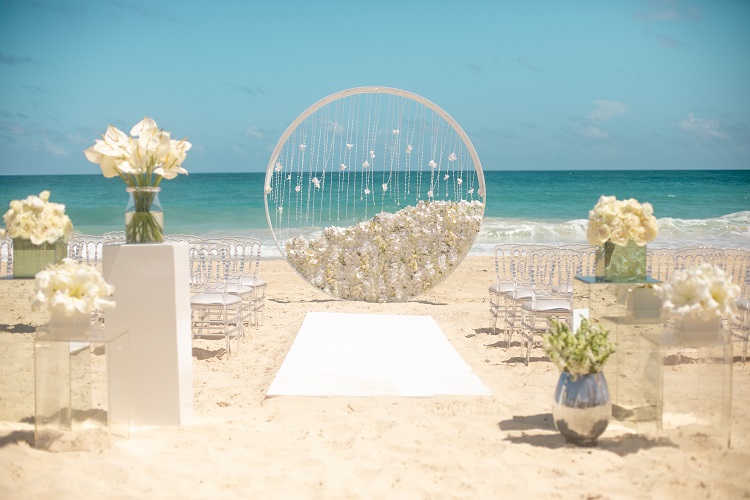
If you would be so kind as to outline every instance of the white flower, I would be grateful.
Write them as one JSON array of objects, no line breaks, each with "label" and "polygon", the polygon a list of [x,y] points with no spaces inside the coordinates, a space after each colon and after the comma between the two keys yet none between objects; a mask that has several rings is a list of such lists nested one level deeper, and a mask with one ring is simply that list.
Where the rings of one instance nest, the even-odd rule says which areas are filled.
[{"label": "white flower", "polygon": [[429,190],[427,193],[427,196],[431,198],[432,196],[433,198],[434,194],[433,190]]},{"label": "white flower", "polygon": [[320,188],[320,182],[318,178],[317,177],[313,177],[311,180],[312,184],[317,188]]},{"label": "white flower", "polygon": [[306,145],[304,144],[300,144],[299,147],[300,151],[304,151],[306,147]]},{"label": "white flower", "polygon": [[412,152],[413,148],[414,147],[410,144],[408,144],[406,148],[406,153],[409,154]]},{"label": "white flower", "polygon": [[369,195],[371,191],[370,192],[369,188],[365,188],[364,190],[364,194],[367,195]]},{"label": "white flower", "polygon": [[612,196],[601,196],[594,208],[589,213],[589,222],[587,232],[587,238],[591,244],[601,246],[608,241],[618,245],[625,246],[628,241],[632,241],[638,245],[642,246],[652,241],[656,238],[658,231],[657,221],[653,214],[653,207],[648,203],[640,204],[636,199],[618,200]]},{"label": "white flower", "polygon": [[372,149],[369,153],[370,158],[373,159],[375,158],[375,155],[373,150]]},{"label": "white flower", "polygon": [[99,164],[105,178],[120,176],[128,186],[157,186],[162,179],[173,179],[179,174],[188,174],[182,165],[192,144],[186,140],[171,140],[169,132],[161,131],[153,119],[146,117],[130,129],[131,137],[111,125],[107,128],[102,140],[96,140],[94,145],[83,152],[88,161]]},{"label": "white flower", "polygon": [[437,167],[437,165],[435,161],[431,159],[428,165],[433,169]]},{"label": "white flower", "polygon": [[295,191],[298,192],[300,192],[301,188],[301,186],[300,185],[296,185],[295,187]]},{"label": "white flower", "polygon": [[283,167],[282,167],[281,163],[277,162],[275,164],[274,170],[277,172],[281,171]]},{"label": "white flower", "polygon": [[397,129],[393,129],[392,131],[393,135],[397,135],[401,132]]},{"label": "white flower", "polygon": [[447,174],[444,175],[444,180],[448,180],[450,176]]},{"label": "white flower", "polygon": [[342,163],[340,166],[340,170],[343,171],[345,171],[347,167],[346,165]]},{"label": "white flower", "polygon": [[663,300],[663,309],[675,317],[707,320],[724,316],[733,317],[737,314],[736,300],[740,294],[740,289],[722,269],[707,263],[699,265],[676,272],[668,283],[655,286]]},{"label": "white flower", "polygon": [[382,185],[382,189],[384,192],[387,191],[388,187],[388,183],[383,183]]},{"label": "white flower", "polygon": [[464,182],[463,181],[462,178],[457,178],[457,184],[460,185]]},{"label": "white flower", "polygon": [[350,150],[353,148],[353,144],[347,143],[346,142],[346,147],[349,151]]},{"label": "white flower", "polygon": [[371,219],[346,228],[332,226],[325,228],[320,236],[311,240],[300,237],[288,239],[285,245],[288,261],[300,274],[317,287],[343,298],[376,302],[401,301],[422,293],[451,271],[466,254],[480,227],[483,204],[477,201],[471,202],[421,201],[415,206],[409,206],[393,214],[382,212]]},{"label": "white flower", "polygon": [[457,157],[455,153],[456,152],[452,152],[448,158],[449,161],[454,161],[458,158]]},{"label": "white flower", "polygon": [[364,161],[362,165],[363,168],[368,168],[370,165],[368,161]]},{"label": "white flower", "polygon": [[73,259],[64,258],[61,264],[50,266],[36,275],[32,306],[35,310],[44,305],[51,309],[63,310],[67,316],[72,316],[75,312],[90,313],[96,310],[115,306],[114,301],[108,299],[114,292],[114,287],[105,282],[100,273],[96,268],[83,264],[78,264]]},{"label": "white flower", "polygon": [[37,196],[32,195],[22,200],[14,200],[9,203],[10,208],[3,216],[7,231],[7,235],[12,238],[21,238],[30,240],[33,244],[38,245],[45,243],[54,243],[60,240],[67,243],[72,238],[73,228],[71,220],[65,213],[65,205],[49,202],[50,191],[43,191]]},{"label": "white flower", "polygon": [[271,193],[272,192],[272,188],[268,185],[266,185],[264,189],[264,192],[266,195]]}]

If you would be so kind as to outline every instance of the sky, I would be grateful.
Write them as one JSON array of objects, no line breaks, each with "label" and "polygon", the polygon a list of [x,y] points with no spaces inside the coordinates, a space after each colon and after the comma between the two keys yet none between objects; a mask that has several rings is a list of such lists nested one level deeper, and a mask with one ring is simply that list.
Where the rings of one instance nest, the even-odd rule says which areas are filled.
[{"label": "sky", "polygon": [[146,115],[177,139],[186,138],[194,145],[183,166],[190,172],[265,172],[274,146],[293,120],[315,102],[338,91],[359,86],[391,86],[423,96],[451,115],[469,135],[485,170],[750,169],[750,0],[486,1],[357,1],[21,0],[0,0],[0,175],[100,173],[98,165],[88,162],[82,154],[111,124],[126,132]]}]

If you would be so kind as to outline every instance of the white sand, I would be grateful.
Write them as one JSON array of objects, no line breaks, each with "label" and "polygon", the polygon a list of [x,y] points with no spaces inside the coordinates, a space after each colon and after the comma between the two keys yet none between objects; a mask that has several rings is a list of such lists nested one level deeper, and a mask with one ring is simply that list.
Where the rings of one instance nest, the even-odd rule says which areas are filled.
[{"label": "white sand", "polygon": [[[7,420],[0,423],[0,498],[524,498],[749,498],[750,492],[750,363],[734,364],[732,448],[725,451],[696,440],[694,446],[684,446],[669,439],[635,435],[617,425],[610,425],[595,448],[568,446],[552,424],[550,410],[558,373],[537,345],[528,368],[523,362],[525,350],[516,342],[507,350],[503,335],[490,336],[486,287],[493,281],[494,265],[491,256],[467,259],[448,280],[417,300],[402,304],[362,304],[334,300],[303,282],[284,261],[264,261],[260,271],[270,284],[265,324],[253,330],[235,358],[221,357],[223,341],[196,341],[193,352],[195,423],[185,427],[133,428],[129,441],[118,440],[104,450],[53,453],[32,448],[33,385],[30,379],[33,327],[47,321],[45,312],[32,312],[26,299],[32,282],[0,280],[0,412]],[[432,316],[448,339],[493,395],[419,398],[385,397],[264,397],[308,311],[419,315]],[[94,355],[94,368],[101,384],[101,356]],[[670,377],[679,376],[682,366],[669,366]]]}]

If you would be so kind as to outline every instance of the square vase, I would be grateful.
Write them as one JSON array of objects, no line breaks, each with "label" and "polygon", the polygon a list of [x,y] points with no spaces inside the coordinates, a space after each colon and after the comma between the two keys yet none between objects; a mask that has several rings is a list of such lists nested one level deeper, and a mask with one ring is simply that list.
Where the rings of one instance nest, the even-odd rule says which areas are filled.
[{"label": "square vase", "polygon": [[597,250],[595,262],[595,270],[597,279],[601,281],[617,283],[640,282],[646,279],[647,264],[646,263],[647,250],[646,246],[639,246],[631,240],[624,246],[615,244],[609,241]]},{"label": "square vase", "polygon": [[30,240],[23,238],[13,238],[13,274],[14,278],[33,278],[39,271],[43,270],[50,264],[61,262],[67,255],[67,244],[60,239],[54,243],[44,243],[40,245],[33,244]]}]

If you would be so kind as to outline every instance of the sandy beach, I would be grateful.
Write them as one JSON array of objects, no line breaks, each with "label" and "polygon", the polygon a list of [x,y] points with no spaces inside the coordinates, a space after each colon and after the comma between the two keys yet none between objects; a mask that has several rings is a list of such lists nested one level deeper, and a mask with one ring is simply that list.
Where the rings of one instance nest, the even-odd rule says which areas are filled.
[{"label": "sandy beach", "polygon": [[[494,278],[493,257],[475,256],[467,258],[447,280],[416,300],[392,305],[338,301],[306,284],[283,260],[263,260],[260,273],[269,283],[264,325],[251,329],[237,356],[227,358],[221,341],[195,340],[193,350],[195,421],[183,427],[131,428],[129,440],[114,440],[109,447],[88,451],[49,452],[33,448],[33,329],[48,320],[46,311],[33,312],[27,299],[33,283],[29,280],[0,280],[0,383],[4,420],[0,422],[0,498],[592,498],[750,498],[750,362],[742,363],[735,353],[733,373],[731,448],[725,450],[699,440],[688,446],[664,436],[639,435],[612,423],[592,449],[567,444],[551,422],[552,399],[559,373],[537,344],[526,367],[525,351],[516,338],[508,349],[504,335],[491,335],[487,290]],[[431,315],[462,357],[491,391],[492,397],[379,398],[265,396],[291,345],[307,311]],[[672,379],[690,376],[688,364],[665,367]],[[101,378],[102,355],[94,351],[92,364]]]}]

